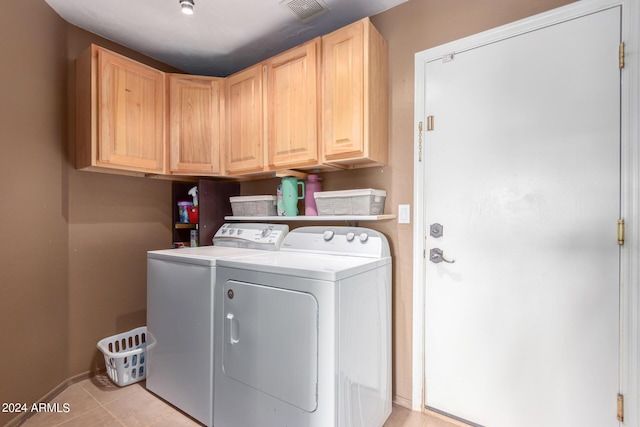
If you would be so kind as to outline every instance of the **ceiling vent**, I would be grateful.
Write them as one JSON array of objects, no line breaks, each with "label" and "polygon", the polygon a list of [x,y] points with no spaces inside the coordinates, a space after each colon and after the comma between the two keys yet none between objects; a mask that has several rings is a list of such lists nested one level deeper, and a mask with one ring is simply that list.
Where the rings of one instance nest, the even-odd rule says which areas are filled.
[{"label": "ceiling vent", "polygon": [[329,11],[328,6],[321,0],[285,0],[279,3],[288,9],[295,15],[302,20],[304,24],[323,15]]}]

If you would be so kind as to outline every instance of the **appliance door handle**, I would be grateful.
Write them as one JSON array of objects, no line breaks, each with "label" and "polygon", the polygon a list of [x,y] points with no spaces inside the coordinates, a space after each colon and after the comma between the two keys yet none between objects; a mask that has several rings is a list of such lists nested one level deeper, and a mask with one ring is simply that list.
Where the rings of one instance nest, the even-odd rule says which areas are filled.
[{"label": "appliance door handle", "polygon": [[238,332],[239,334],[239,324],[233,313],[228,313],[226,317],[228,326],[229,343],[233,345],[239,342]]}]

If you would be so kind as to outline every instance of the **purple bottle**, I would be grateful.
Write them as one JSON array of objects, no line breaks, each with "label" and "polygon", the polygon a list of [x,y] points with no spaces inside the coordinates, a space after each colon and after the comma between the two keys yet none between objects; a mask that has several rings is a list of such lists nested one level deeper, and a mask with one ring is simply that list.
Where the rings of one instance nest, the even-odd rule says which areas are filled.
[{"label": "purple bottle", "polygon": [[312,174],[307,176],[307,180],[305,186],[305,216],[317,216],[318,214],[315,200],[314,193],[322,191],[321,184],[319,180],[318,175]]}]

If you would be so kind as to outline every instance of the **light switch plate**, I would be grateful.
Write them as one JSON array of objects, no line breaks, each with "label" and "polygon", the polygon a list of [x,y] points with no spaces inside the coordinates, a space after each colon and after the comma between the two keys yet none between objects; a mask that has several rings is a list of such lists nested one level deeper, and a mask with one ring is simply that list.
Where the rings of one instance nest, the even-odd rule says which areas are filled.
[{"label": "light switch plate", "polygon": [[410,205],[406,204],[402,205],[398,205],[398,223],[403,224],[409,224],[410,222]]}]

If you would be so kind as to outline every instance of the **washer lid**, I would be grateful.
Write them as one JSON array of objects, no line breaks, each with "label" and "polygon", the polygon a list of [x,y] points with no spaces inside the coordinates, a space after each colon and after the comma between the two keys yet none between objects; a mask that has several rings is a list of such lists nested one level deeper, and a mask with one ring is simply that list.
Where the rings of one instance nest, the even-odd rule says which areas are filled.
[{"label": "washer lid", "polygon": [[147,254],[148,259],[158,259],[176,262],[202,265],[215,266],[217,259],[224,257],[234,257],[261,252],[262,250],[275,251],[279,249],[282,241],[288,232],[288,226],[280,224],[250,223],[246,224],[224,223],[216,233],[213,239],[214,246],[206,246],[194,248],[189,247],[185,248],[150,251]]},{"label": "washer lid", "polygon": [[240,248],[212,246],[204,246],[206,247],[170,249],[151,251],[147,252],[147,259],[156,259],[184,263],[211,266],[215,266],[217,261],[224,257],[236,257],[250,255],[264,252],[260,250]]},{"label": "washer lid", "polygon": [[313,253],[277,251],[279,252],[262,252],[238,258],[219,259],[218,267],[230,267],[235,269],[267,273],[329,281],[337,281],[363,272],[390,264],[392,260],[388,257],[382,258],[353,257],[341,255],[330,255]]}]

